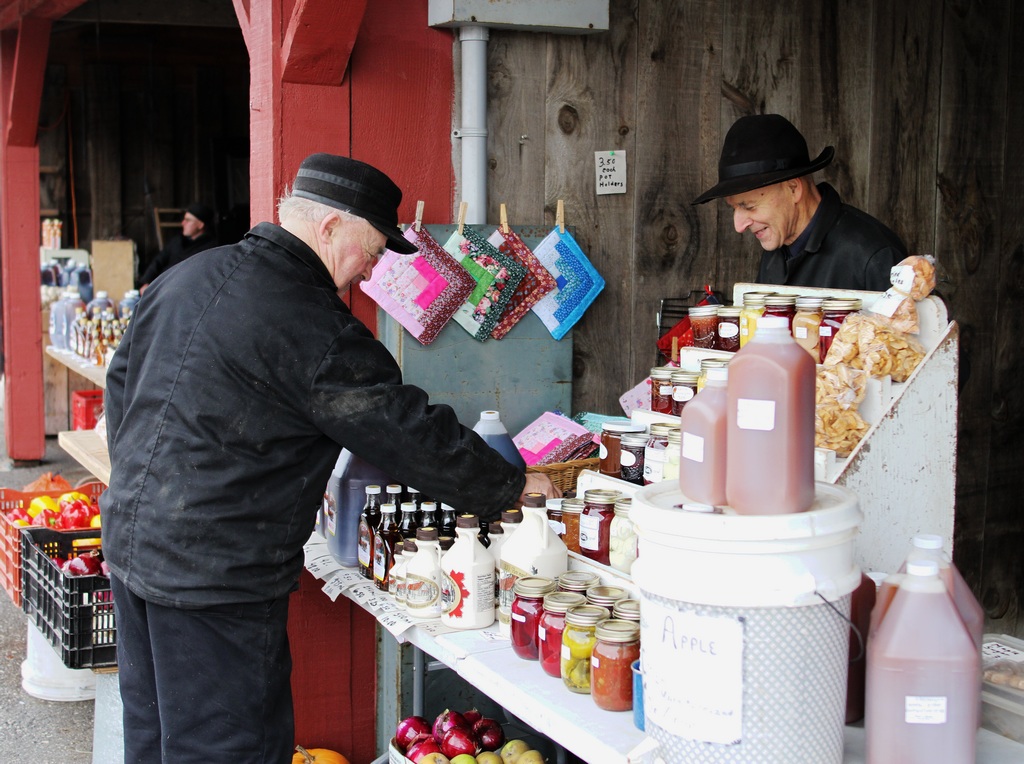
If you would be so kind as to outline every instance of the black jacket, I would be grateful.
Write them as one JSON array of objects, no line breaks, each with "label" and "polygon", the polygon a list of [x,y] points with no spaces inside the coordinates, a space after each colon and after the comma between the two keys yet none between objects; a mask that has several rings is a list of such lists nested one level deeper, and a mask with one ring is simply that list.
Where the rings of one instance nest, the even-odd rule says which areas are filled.
[{"label": "black jacket", "polygon": [[785,248],[763,253],[757,279],[758,283],[875,291],[885,291],[890,285],[890,269],[907,255],[906,247],[890,229],[873,217],[849,205],[844,204],[832,186],[822,182],[817,187],[822,196],[811,236],[802,253],[787,261]]},{"label": "black jacket", "polygon": [[160,251],[150,263],[139,279],[139,286],[150,283],[158,276],[171,267],[178,264],[196,253],[215,247],[217,243],[215,235],[208,231],[204,231],[194,239],[186,239],[183,234],[178,234],[170,240],[164,249]]},{"label": "black jacket", "polygon": [[516,503],[526,477],[459,422],[450,406],[429,406],[426,392],[402,382],[397,362],[343,304],[325,266],[308,246],[278,226],[262,222],[240,242],[196,255],[162,276],[144,295],[108,370],[105,404],[112,471],[109,488],[101,499],[104,552],[111,569],[133,592],[150,601],[181,607],[257,601],[281,596],[295,588],[303,561],[302,545],[310,536],[326,483],[342,446],[434,498],[489,520]]}]

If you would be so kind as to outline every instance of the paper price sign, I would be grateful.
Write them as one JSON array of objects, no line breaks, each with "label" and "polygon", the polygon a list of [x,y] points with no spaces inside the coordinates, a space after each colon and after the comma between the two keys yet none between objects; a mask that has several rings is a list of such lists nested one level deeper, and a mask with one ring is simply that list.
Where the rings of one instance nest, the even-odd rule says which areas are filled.
[{"label": "paper price sign", "polygon": [[394,636],[398,637],[415,624],[406,614],[396,611],[383,615],[378,618],[378,622],[390,633]]},{"label": "paper price sign", "polygon": [[329,580],[324,586],[322,590],[331,600],[333,602],[337,600],[337,598],[347,587],[337,576]]},{"label": "paper price sign", "polygon": [[626,156],[625,151],[619,150],[595,152],[596,190],[596,194],[600,195],[607,194],[626,194]]},{"label": "paper price sign", "polygon": [[339,580],[344,587],[348,588],[364,581],[363,577],[357,571],[348,569],[340,569],[335,578],[335,580]]},{"label": "paper price sign", "polygon": [[307,558],[305,568],[318,579],[323,579],[328,575],[341,567],[333,557],[329,554],[323,554],[312,559]]},{"label": "paper price sign", "polygon": [[362,606],[369,600],[375,598],[377,591],[373,583],[366,582],[355,585],[350,588],[345,594]]}]

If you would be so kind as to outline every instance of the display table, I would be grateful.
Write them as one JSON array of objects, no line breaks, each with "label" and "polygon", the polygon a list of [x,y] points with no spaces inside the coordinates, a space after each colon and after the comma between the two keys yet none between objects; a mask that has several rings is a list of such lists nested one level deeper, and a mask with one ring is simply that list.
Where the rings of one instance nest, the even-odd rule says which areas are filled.
[{"label": "display table", "polygon": [[93,430],[81,430],[79,431],[63,431],[58,434],[58,443],[66,452],[87,469],[99,480],[105,484],[109,484],[110,472],[110,463],[106,442]]},{"label": "display table", "polygon": [[64,365],[69,369],[84,377],[94,384],[101,388],[105,388],[105,380],[107,369],[105,365],[100,366],[90,362],[72,351],[64,350],[48,345],[45,349],[46,354]]}]

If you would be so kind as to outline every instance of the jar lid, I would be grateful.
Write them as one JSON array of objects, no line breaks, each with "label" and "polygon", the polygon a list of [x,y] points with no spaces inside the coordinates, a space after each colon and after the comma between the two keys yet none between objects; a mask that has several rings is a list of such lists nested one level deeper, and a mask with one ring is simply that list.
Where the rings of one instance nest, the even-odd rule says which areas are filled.
[{"label": "jar lid", "polygon": [[608,642],[622,643],[638,641],[640,635],[640,625],[632,621],[612,618],[599,623],[596,628],[595,635],[597,639]]},{"label": "jar lid", "polygon": [[513,592],[516,596],[539,598],[555,591],[556,587],[555,581],[550,578],[541,576],[527,576],[518,578],[515,582],[513,588]]},{"label": "jar lid", "polygon": [[684,371],[677,371],[672,374],[671,380],[673,384],[689,385],[689,386],[696,385],[700,375],[696,372]]},{"label": "jar lid", "polygon": [[512,509],[510,510],[506,510],[502,512],[501,523],[507,523],[514,524],[522,522],[522,512],[517,509]]},{"label": "jar lid", "polygon": [[543,493],[536,492],[532,492],[525,494],[522,507],[535,508],[542,508],[546,506],[546,497]]},{"label": "jar lid", "polygon": [[713,367],[727,367],[732,359],[730,358],[707,358],[701,359],[700,363],[702,372]]},{"label": "jar lid", "polygon": [[545,611],[555,613],[566,613],[570,608],[587,604],[584,595],[580,593],[571,591],[561,591],[545,594],[543,602],[543,607]]},{"label": "jar lid", "polygon": [[417,509],[415,502],[401,502],[401,512],[405,513],[410,512],[415,512]]},{"label": "jar lid", "polygon": [[561,505],[562,514],[568,513],[572,514],[581,513],[584,507],[584,500],[577,498],[563,498]]},{"label": "jar lid", "polygon": [[648,435],[644,433],[626,433],[621,436],[621,446],[645,446],[648,440]]},{"label": "jar lid", "polygon": [[764,298],[769,295],[776,294],[773,292],[748,292],[743,294],[743,307],[763,307],[764,303]]},{"label": "jar lid", "polygon": [[566,622],[570,624],[582,626],[588,626],[595,625],[608,618],[608,612],[605,608],[593,605],[584,604],[571,607],[566,611]]},{"label": "jar lid", "polygon": [[591,604],[612,607],[616,601],[628,598],[628,593],[623,587],[598,585],[590,587],[586,592],[587,601]]},{"label": "jar lid", "polygon": [[678,426],[669,430],[667,434],[667,439],[670,444],[675,443],[681,443],[681,430]]},{"label": "jar lid", "polygon": [[742,311],[742,306],[719,306],[718,313],[719,318],[735,318],[739,317]]},{"label": "jar lid", "polygon": [[470,529],[475,528],[479,528],[480,526],[479,520],[476,515],[467,513],[458,516],[456,523],[456,528],[466,528]]},{"label": "jar lid", "polygon": [[367,485],[365,489],[366,494],[371,495],[376,495],[381,493],[381,486],[377,485]]},{"label": "jar lid", "polygon": [[635,424],[628,422],[611,421],[602,423],[602,430],[605,432],[615,432],[619,433],[636,432],[644,432],[644,426]]},{"label": "jar lid", "polygon": [[631,507],[632,501],[632,497],[621,497],[616,501],[614,506],[615,514],[617,515],[621,512],[627,515]]},{"label": "jar lid", "polygon": [[589,489],[584,492],[584,501],[588,504],[592,503],[606,505],[613,505],[617,499],[621,496],[621,491],[610,489]]},{"label": "jar lid", "polygon": [[650,377],[653,379],[661,379],[659,380],[669,379],[675,367],[653,367],[650,371]]},{"label": "jar lid", "polygon": [[799,296],[796,301],[796,309],[801,310],[807,309],[810,310],[821,308],[825,298],[821,297],[807,296]]},{"label": "jar lid", "polygon": [[797,300],[797,296],[793,295],[771,295],[765,297],[765,306],[794,306]]},{"label": "jar lid", "polygon": [[701,317],[714,316],[718,315],[719,305],[712,304],[710,305],[701,305],[690,307],[688,309],[688,315],[692,317]]},{"label": "jar lid", "polygon": [[558,587],[563,590],[583,593],[594,586],[599,585],[600,581],[598,574],[588,571],[568,571],[559,575],[557,579]]},{"label": "jar lid", "polygon": [[662,437],[667,436],[668,432],[676,426],[674,424],[667,422],[655,422],[650,425],[650,434],[653,436],[660,436]]},{"label": "jar lid", "polygon": [[639,600],[631,599],[625,599],[615,602],[612,611],[612,618],[638,622],[640,618],[640,604]]},{"label": "jar lid", "polygon": [[400,494],[402,491],[402,486],[399,484],[388,484],[386,490],[387,494]]},{"label": "jar lid", "polygon": [[824,300],[822,306],[824,310],[843,310],[856,311],[861,309],[862,305],[862,300],[854,298],[829,298]]},{"label": "jar lid", "polygon": [[383,514],[389,514],[396,513],[397,509],[396,505],[392,502],[388,502],[381,505],[380,510]]}]

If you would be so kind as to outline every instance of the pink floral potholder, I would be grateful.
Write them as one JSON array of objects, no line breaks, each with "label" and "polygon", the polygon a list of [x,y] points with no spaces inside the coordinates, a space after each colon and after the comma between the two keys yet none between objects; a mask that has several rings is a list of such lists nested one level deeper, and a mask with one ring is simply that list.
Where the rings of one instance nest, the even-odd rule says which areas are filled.
[{"label": "pink floral potholder", "polygon": [[499,340],[543,297],[556,288],[555,279],[518,235],[510,229],[505,233],[499,226],[487,241],[527,269],[525,275],[513,294],[504,312],[492,331],[490,336]]},{"label": "pink floral potholder", "polygon": [[417,233],[411,225],[404,233],[405,238],[417,246],[420,251],[412,255],[400,255],[388,249],[375,266],[370,279],[359,284],[360,288],[403,326],[423,345],[430,344],[476,287],[476,281],[433,237],[424,227]]},{"label": "pink floral potholder", "polygon": [[444,245],[445,250],[457,258],[477,284],[470,295],[454,314],[453,320],[479,341],[486,340],[497,323],[526,272],[526,268],[493,246],[478,232],[468,226],[463,226],[462,236],[457,229]]}]

